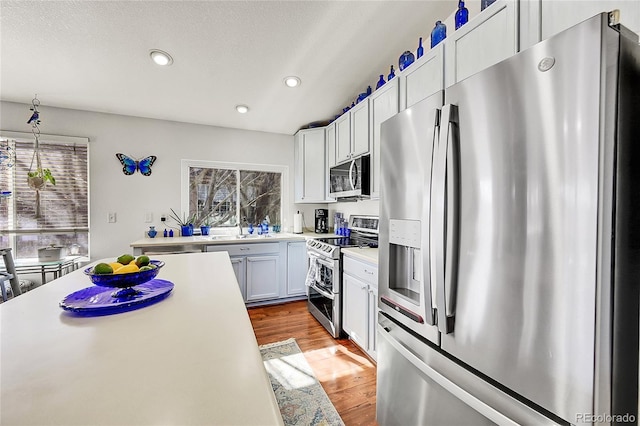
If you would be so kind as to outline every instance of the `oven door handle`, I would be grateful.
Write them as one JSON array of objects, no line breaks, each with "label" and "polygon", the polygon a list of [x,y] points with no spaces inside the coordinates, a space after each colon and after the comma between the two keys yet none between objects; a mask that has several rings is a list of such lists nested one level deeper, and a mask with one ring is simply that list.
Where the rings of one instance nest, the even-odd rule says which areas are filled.
[{"label": "oven door handle", "polygon": [[327,260],[320,255],[310,252],[308,254],[311,259],[317,263],[321,264],[329,268],[333,271],[335,270],[335,266],[333,262]]},{"label": "oven door handle", "polygon": [[316,285],[312,284],[308,286],[313,289],[319,293],[323,296],[329,299],[333,300],[335,299],[335,295],[328,292],[317,287]]}]

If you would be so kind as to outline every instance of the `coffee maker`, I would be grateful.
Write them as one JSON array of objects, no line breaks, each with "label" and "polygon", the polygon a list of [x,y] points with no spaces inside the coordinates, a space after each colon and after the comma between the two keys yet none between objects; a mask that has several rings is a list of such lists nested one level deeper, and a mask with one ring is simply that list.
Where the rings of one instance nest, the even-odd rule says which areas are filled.
[{"label": "coffee maker", "polygon": [[328,209],[315,209],[315,233],[328,233],[329,228],[328,219]]}]

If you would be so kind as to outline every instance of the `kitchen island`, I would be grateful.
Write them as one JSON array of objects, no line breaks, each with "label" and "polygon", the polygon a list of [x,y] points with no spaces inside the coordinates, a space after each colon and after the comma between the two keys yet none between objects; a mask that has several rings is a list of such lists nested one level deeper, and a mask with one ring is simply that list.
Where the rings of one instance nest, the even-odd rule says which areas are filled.
[{"label": "kitchen island", "polygon": [[282,424],[278,406],[265,369],[227,252],[153,256],[166,263],[156,278],[171,281],[175,286],[169,297],[150,306],[120,314],[92,317],[79,317],[64,311],[57,305],[68,294],[92,285],[80,269],[0,305],[1,376],[0,425],[145,425],[156,424],[261,425]]}]

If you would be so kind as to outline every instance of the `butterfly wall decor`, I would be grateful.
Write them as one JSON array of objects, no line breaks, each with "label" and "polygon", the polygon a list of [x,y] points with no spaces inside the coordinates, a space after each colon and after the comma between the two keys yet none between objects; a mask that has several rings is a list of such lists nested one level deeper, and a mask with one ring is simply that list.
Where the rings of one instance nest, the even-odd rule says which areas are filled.
[{"label": "butterfly wall decor", "polygon": [[139,160],[134,159],[124,154],[120,153],[116,153],[116,157],[118,158],[120,162],[123,166],[122,172],[126,175],[133,175],[137,169],[143,176],[150,176],[152,172],[151,167],[154,163],[158,157],[152,155]]}]

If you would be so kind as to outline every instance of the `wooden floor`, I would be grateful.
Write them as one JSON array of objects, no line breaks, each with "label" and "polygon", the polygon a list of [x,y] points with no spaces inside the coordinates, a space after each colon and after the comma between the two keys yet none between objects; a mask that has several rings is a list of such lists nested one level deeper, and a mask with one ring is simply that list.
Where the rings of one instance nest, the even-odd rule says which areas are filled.
[{"label": "wooden floor", "polygon": [[306,359],[346,425],[376,425],[375,416],[376,381],[376,367],[362,351],[348,339],[333,339],[307,310],[306,301],[301,301],[272,306],[249,308],[249,314],[259,345],[295,338]]}]

